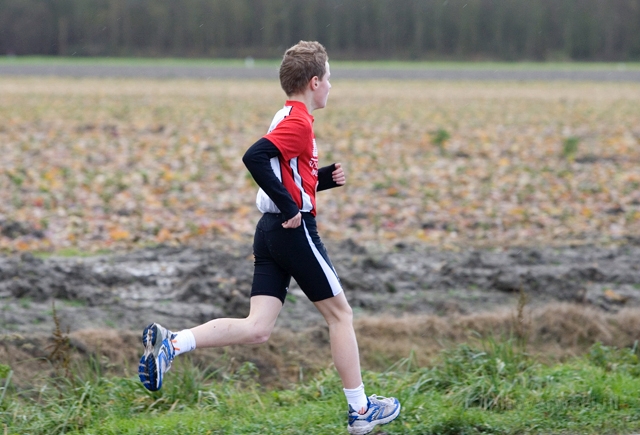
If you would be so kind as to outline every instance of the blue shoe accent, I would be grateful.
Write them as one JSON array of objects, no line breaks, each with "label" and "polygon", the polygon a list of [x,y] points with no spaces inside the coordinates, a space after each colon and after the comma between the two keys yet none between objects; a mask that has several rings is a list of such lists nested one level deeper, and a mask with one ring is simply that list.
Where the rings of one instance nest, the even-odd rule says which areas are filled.
[{"label": "blue shoe accent", "polygon": [[152,323],[145,328],[142,334],[142,342],[145,350],[139,364],[138,372],[140,380],[147,389],[151,391],[158,391],[162,386],[163,376],[170,368],[175,355],[175,351],[171,340],[175,337],[175,334],[158,324]]},{"label": "blue shoe accent", "polygon": [[348,426],[348,432],[353,435],[364,435],[369,433],[378,425],[386,424],[394,420],[399,415],[401,407],[400,402],[395,398],[387,398],[380,396],[373,395],[368,398],[368,408],[365,414],[360,414],[349,405]]}]

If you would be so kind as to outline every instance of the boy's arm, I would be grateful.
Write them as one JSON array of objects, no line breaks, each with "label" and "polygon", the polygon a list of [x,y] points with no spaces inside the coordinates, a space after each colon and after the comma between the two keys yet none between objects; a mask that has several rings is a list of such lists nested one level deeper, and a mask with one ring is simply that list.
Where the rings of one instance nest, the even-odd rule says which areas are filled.
[{"label": "boy's arm", "polygon": [[281,154],[277,147],[271,142],[265,138],[261,138],[248,149],[243,157],[243,162],[257,183],[271,199],[282,213],[286,220],[291,219],[299,213],[299,208],[291,196],[282,183],[276,176],[271,166],[270,159]]},{"label": "boy's arm", "polygon": [[327,190],[332,188],[341,186],[345,184],[346,180],[343,169],[342,168],[341,163],[335,163],[325,167],[320,168],[318,171],[318,184],[317,191]]}]

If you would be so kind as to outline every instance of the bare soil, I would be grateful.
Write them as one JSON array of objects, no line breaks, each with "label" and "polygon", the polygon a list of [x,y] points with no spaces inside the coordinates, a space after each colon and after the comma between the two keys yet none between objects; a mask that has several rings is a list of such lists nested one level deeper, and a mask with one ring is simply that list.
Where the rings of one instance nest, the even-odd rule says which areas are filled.
[{"label": "bare soil", "polygon": [[[0,333],[50,333],[53,328],[52,307],[54,303],[63,330],[75,331],[90,328],[140,329],[154,320],[178,330],[219,317],[242,317],[248,313],[253,266],[251,246],[227,241],[208,249],[185,247],[159,247],[122,254],[84,258],[36,258],[29,254],[0,258],[0,295],[3,305],[0,315]],[[616,311],[623,307],[640,306],[640,246],[630,244],[606,248],[583,246],[560,248],[514,248],[502,250],[474,250],[467,252],[439,251],[425,247],[398,245],[390,252],[374,252],[348,240],[328,248],[347,295],[358,317],[375,316],[384,313],[396,316],[411,314],[466,314],[494,310],[498,307],[515,306],[521,291],[527,295],[530,305],[535,306],[559,301],[585,304],[608,311]],[[299,331],[323,320],[293,281],[278,327]]]},{"label": "bare soil", "polygon": [[[476,333],[525,334],[537,351],[559,356],[579,352],[596,341],[623,346],[631,345],[640,335],[640,243],[634,241],[611,247],[579,246],[471,250],[467,252],[441,251],[424,246],[396,245],[393,250],[377,251],[348,240],[327,247],[354,310],[364,367],[380,369],[412,353],[423,364],[446,344],[469,340]],[[223,241],[206,249],[164,246],[127,253],[84,258],[37,258],[28,253],[0,258],[0,363],[9,364],[17,373],[18,382],[29,384],[35,371],[48,376],[60,364],[60,340],[53,339],[56,330],[69,339],[64,358],[81,359],[92,356],[116,372],[134,376],[140,350],[139,333],[146,324],[155,320],[176,331],[220,316],[241,317],[248,313],[252,271],[251,246],[240,242]],[[233,347],[226,350],[198,351],[193,354],[194,361],[231,370],[245,360],[257,365],[263,382],[276,383],[301,379],[302,373],[317,370],[330,364],[327,331],[319,314],[294,282],[271,340],[266,345]],[[525,311],[517,311],[526,296]]]}]

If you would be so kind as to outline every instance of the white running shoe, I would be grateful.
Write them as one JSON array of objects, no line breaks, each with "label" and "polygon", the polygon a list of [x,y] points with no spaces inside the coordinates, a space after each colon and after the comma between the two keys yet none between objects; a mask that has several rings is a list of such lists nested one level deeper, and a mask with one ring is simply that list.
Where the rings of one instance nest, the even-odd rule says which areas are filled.
[{"label": "white running shoe", "polygon": [[151,391],[156,391],[161,388],[164,374],[168,371],[175,356],[175,352],[172,340],[177,335],[158,324],[152,323],[145,328],[142,334],[142,342],[145,350],[140,362],[138,371],[140,380],[147,389]]},{"label": "white running shoe", "polygon": [[399,415],[401,407],[400,403],[395,397],[387,398],[380,396],[373,395],[368,398],[368,408],[366,413],[361,415],[349,405],[348,428],[348,432],[353,435],[362,435],[367,434],[373,430],[377,425],[381,425],[389,423]]}]

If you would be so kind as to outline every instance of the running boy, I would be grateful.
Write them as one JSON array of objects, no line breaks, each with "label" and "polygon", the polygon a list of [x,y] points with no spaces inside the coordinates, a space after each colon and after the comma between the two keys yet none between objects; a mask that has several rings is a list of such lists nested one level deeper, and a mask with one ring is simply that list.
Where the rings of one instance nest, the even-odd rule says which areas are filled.
[{"label": "running boy", "polygon": [[281,85],[287,96],[285,106],[276,113],[267,134],[246,151],[243,161],[260,188],[256,200],[257,207],[263,214],[256,227],[253,249],[255,259],[249,316],[244,319],[218,318],[193,328],[173,333],[155,322],[146,327],[141,337],[145,350],[139,365],[139,376],[145,387],[153,392],[161,388],[164,373],[168,371],[175,356],[199,348],[218,347],[236,344],[262,343],[268,340],[284,302],[292,276],[324,317],[329,327],[332,358],[341,379],[348,406],[348,431],[352,434],[367,434],[378,425],[390,422],[400,414],[400,402],[396,399],[365,395],[361,374],[358,347],[352,321],[352,310],[345,296],[339,280],[318,234],[316,224],[316,192],[344,185],[346,178],[340,162],[324,168],[318,168],[318,153],[314,136],[312,111],[325,107],[331,86],[328,56],[323,46],[317,42],[301,41],[285,52],[279,71]]}]

